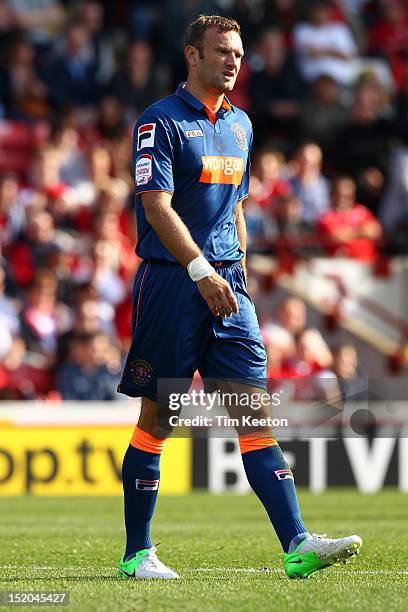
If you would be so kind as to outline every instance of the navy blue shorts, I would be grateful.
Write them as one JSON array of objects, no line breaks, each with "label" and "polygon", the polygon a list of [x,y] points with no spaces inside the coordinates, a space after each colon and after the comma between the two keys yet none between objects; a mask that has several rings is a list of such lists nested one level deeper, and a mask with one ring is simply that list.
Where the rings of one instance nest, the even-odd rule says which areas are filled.
[{"label": "navy blue shorts", "polygon": [[253,302],[247,291],[244,274],[240,261],[217,267],[217,271],[230,285],[238,301],[239,313],[229,318],[214,317],[185,268],[177,264],[144,261],[137,272],[133,292],[132,341],[121,381],[118,387],[118,392],[134,397],[144,396],[153,400],[157,399],[158,379],[185,379],[189,381],[186,391],[197,369],[202,378],[245,382],[259,388],[266,388],[266,357]]}]

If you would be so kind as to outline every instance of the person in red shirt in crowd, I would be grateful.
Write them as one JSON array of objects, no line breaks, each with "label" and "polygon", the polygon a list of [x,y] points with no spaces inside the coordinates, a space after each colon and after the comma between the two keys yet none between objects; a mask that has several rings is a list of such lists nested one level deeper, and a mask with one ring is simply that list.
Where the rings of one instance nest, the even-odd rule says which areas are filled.
[{"label": "person in red shirt in crowd", "polygon": [[406,67],[406,51],[408,43],[408,10],[401,0],[384,0],[381,2],[382,8],[382,13],[381,18],[371,29],[368,34],[369,49],[373,54],[385,57],[388,61],[391,67],[394,78],[399,89],[401,87]]},{"label": "person in red shirt in crowd", "polygon": [[15,337],[12,342],[10,349],[4,359],[0,361],[0,389],[7,389],[13,392],[16,399],[33,399],[41,397],[45,398],[52,389],[54,385],[53,376],[50,370],[45,367],[45,362],[42,356],[27,352],[25,343],[21,337]]},{"label": "person in red shirt in crowd", "polygon": [[137,268],[139,260],[134,251],[134,246],[126,234],[124,234],[120,225],[120,218],[118,214],[108,209],[96,214],[94,225],[94,237],[95,241],[101,240],[110,242],[111,247],[117,254],[119,262],[119,275],[125,280],[132,279],[133,282],[135,272]]},{"label": "person in red shirt in crowd", "polygon": [[283,301],[280,305],[277,312],[277,326],[288,331],[296,340],[306,327],[307,319],[307,312],[305,302],[301,299],[294,296],[290,296]]},{"label": "person in red shirt in crowd", "polygon": [[333,356],[331,351],[318,329],[309,328],[304,330],[297,339],[296,346],[296,355],[287,365],[287,378],[293,378],[291,389],[292,399],[303,401],[327,401],[337,406],[341,399],[341,394],[335,374],[332,370],[333,364]]},{"label": "person in red shirt in crowd", "polygon": [[28,286],[32,281],[34,277],[36,269],[47,267],[47,261],[50,254],[54,252],[56,247],[55,243],[56,229],[53,218],[46,210],[31,210],[29,216],[25,232],[21,239],[13,244],[7,249],[7,253],[11,274],[16,283],[21,286]]},{"label": "person in red shirt in crowd", "polygon": [[34,188],[44,193],[50,200],[57,200],[65,195],[69,188],[67,184],[61,181],[60,176],[60,171],[62,160],[61,154],[58,149],[50,145],[47,145],[38,151],[35,157],[33,165],[32,184]]},{"label": "person in red shirt in crowd", "polygon": [[58,336],[72,327],[72,316],[68,306],[57,301],[57,280],[54,273],[46,269],[40,269],[36,273],[32,284],[27,294],[25,305],[21,315],[21,326],[22,336],[27,346],[28,350],[43,356],[45,360],[45,368],[53,364],[58,342]]},{"label": "person in red shirt in crowd", "polygon": [[285,178],[283,174],[285,159],[282,153],[272,150],[262,150],[256,157],[250,181],[250,196],[261,208],[273,212],[276,197],[281,197],[290,193],[291,187],[289,183]]},{"label": "person in red shirt in crowd", "polygon": [[377,220],[368,208],[355,201],[356,189],[354,181],[349,176],[341,176],[333,181],[331,196],[331,210],[325,212],[320,218],[318,224],[319,231],[324,239],[328,239],[329,243],[326,248],[327,253],[334,256],[344,256],[367,262],[373,262],[377,255],[376,243],[382,236],[382,228]]},{"label": "person in red shirt in crowd", "polygon": [[275,325],[274,327],[262,332],[262,334],[267,354],[267,376],[271,383],[273,388],[277,388],[281,380],[293,377],[293,369],[290,364],[290,359],[295,355],[295,343],[291,334],[286,330]]}]

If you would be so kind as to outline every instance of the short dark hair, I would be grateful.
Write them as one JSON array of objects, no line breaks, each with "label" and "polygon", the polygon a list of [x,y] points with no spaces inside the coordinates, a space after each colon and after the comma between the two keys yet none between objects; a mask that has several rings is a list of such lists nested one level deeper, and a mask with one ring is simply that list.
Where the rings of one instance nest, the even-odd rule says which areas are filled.
[{"label": "short dark hair", "polygon": [[205,33],[210,27],[217,27],[219,32],[225,32],[234,31],[241,35],[241,30],[240,26],[236,20],[216,15],[206,15],[200,14],[196,20],[190,23],[187,29],[185,40],[185,46],[189,45],[193,46],[201,51],[202,40]]}]

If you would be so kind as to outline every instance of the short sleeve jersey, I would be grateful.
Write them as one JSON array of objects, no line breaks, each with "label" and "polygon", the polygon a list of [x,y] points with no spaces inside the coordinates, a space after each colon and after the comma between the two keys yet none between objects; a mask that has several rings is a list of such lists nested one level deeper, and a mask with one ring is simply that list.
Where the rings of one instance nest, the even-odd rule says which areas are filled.
[{"label": "short sleeve jersey", "polygon": [[244,256],[239,244],[234,218],[237,203],[248,196],[252,131],[250,120],[244,112],[230,104],[225,97],[216,117],[211,116],[203,104],[186,90],[185,84],[181,84],[174,94],[155,103],[142,114],[135,127],[133,145],[133,154],[135,173],[135,198],[138,232],[137,254],[143,259],[176,260],[165,248],[151,225],[147,222],[140,195],[145,192],[164,191],[172,193],[172,206],[189,229],[193,239],[209,261],[238,260]]}]

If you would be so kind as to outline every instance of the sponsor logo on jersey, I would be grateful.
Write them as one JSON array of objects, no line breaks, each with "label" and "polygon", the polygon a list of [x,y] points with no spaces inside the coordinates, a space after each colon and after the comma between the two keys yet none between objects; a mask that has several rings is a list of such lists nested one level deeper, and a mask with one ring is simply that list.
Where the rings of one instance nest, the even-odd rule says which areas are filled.
[{"label": "sponsor logo on jersey", "polygon": [[241,124],[236,122],[231,125],[231,129],[234,135],[239,148],[242,150],[248,150],[248,144],[246,132],[244,128]]},{"label": "sponsor logo on jersey", "polygon": [[278,470],[274,471],[275,474],[278,479],[278,480],[282,480],[289,479],[294,480],[293,474],[291,470],[289,469],[280,469],[282,470]]},{"label": "sponsor logo on jersey", "polygon": [[189,130],[185,131],[185,136],[188,138],[203,137],[204,135],[202,130],[201,129],[197,129],[195,130]]},{"label": "sponsor logo on jersey", "polygon": [[220,184],[232,184],[237,186],[241,184],[244,172],[244,159],[239,157],[217,156],[202,156],[202,171],[199,182],[203,183]]},{"label": "sponsor logo on jersey", "polygon": [[136,488],[137,490],[152,491],[158,490],[159,483],[159,479],[155,480],[135,479]]},{"label": "sponsor logo on jersey", "polygon": [[152,178],[152,156],[149,154],[142,154],[137,160],[135,166],[135,181],[137,186],[146,185]]},{"label": "sponsor logo on jersey", "polygon": [[138,127],[137,144],[137,151],[143,148],[148,147],[154,147],[155,137],[156,123],[152,123],[148,124],[144,124]]}]

